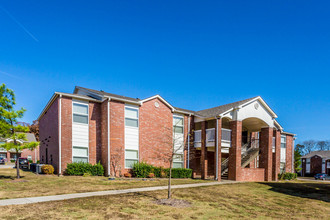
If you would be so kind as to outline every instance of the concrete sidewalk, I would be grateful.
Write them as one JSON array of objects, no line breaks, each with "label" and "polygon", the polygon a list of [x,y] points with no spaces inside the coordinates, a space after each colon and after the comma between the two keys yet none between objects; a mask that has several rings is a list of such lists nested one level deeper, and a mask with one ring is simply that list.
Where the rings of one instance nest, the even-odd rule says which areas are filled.
[{"label": "concrete sidewalk", "polygon": [[[158,186],[156,187],[151,187],[137,188],[118,190],[101,191],[81,193],[67,194],[58,195],[50,196],[32,197],[12,199],[0,200],[0,206],[15,205],[27,204],[43,202],[55,201],[73,199],[77,198],[81,198],[97,196],[114,195],[130,193],[141,192],[153,191],[160,190],[165,190],[169,187],[165,186]],[[207,186],[219,185],[224,184],[228,184],[239,183],[238,181],[234,181],[224,180],[225,181],[217,182],[200,183],[194,184],[172,185],[172,189],[189,188]]]}]

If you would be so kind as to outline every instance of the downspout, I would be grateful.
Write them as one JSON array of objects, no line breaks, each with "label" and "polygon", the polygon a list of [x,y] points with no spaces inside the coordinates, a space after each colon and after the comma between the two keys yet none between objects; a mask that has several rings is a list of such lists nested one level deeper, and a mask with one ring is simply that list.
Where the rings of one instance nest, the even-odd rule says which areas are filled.
[{"label": "downspout", "polygon": [[61,103],[62,95],[60,95],[59,98],[59,129],[58,127],[59,131],[58,130],[59,134],[59,141],[58,139],[59,143],[59,170],[58,174],[61,175]]},{"label": "downspout", "polygon": [[292,144],[293,145],[292,148],[292,173],[295,173],[294,166],[295,160],[294,162],[294,157],[295,143],[295,137],[293,137]]},{"label": "downspout", "polygon": [[187,167],[189,170],[190,158],[190,120],[191,114],[189,114],[188,121],[188,138],[187,143],[188,147],[187,160]]},{"label": "downspout", "polygon": [[110,142],[111,144],[110,139],[110,102],[111,98],[109,96],[107,106],[107,120],[108,118],[107,127],[107,132],[108,130],[107,137],[109,138],[107,138],[108,154],[108,176],[110,176],[111,167],[110,166]]},{"label": "downspout", "polygon": [[219,177],[218,176],[218,166],[219,162],[218,159],[219,161],[218,154],[218,136],[219,130],[218,132],[219,127],[218,124],[218,120],[216,116],[216,179],[217,181]]}]

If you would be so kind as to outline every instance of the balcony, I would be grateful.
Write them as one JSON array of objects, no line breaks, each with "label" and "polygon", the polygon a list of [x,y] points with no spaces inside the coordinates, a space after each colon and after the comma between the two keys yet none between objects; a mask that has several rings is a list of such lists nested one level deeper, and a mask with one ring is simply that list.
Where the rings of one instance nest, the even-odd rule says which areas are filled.
[{"label": "balcony", "polygon": [[[231,145],[231,130],[229,129],[220,129],[222,130],[221,141],[221,146],[224,147],[230,147]],[[206,129],[206,146],[209,147],[215,147],[215,143],[216,139],[215,134],[215,128],[209,128],[211,129]],[[194,132],[194,147],[201,147],[201,130],[197,130],[195,131]]]}]

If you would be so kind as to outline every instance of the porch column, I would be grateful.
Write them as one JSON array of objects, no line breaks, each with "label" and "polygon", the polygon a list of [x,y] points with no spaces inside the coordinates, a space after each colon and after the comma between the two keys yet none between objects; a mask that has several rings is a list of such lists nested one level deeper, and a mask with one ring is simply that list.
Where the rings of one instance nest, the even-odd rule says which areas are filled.
[{"label": "porch column", "polygon": [[242,121],[231,121],[230,123],[230,127],[232,131],[231,138],[231,146],[229,152],[228,174],[228,179],[230,180],[234,180],[239,181],[240,179],[241,165],[241,151],[242,131]]},{"label": "porch column", "polygon": [[201,123],[201,178],[203,179],[207,179],[207,169],[208,165],[207,156],[206,137],[206,123],[207,122],[203,121]]},{"label": "porch column", "polygon": [[222,124],[222,120],[221,118],[217,118],[216,121],[215,135],[216,143],[215,158],[214,156],[215,161],[214,163],[215,167],[214,171],[215,173],[214,175],[216,180],[219,181],[221,181],[221,141],[222,129],[221,131]]},{"label": "porch column", "polygon": [[260,143],[259,147],[261,152],[260,157],[260,168],[264,168],[265,170],[265,181],[271,181],[272,179],[272,144],[273,128],[269,127],[265,127],[267,128],[262,128],[260,134]]},{"label": "porch column", "polygon": [[275,130],[274,132],[275,142],[275,152],[273,158],[273,179],[274,181],[278,181],[278,175],[280,172],[280,160],[281,140],[281,135],[279,130]]}]

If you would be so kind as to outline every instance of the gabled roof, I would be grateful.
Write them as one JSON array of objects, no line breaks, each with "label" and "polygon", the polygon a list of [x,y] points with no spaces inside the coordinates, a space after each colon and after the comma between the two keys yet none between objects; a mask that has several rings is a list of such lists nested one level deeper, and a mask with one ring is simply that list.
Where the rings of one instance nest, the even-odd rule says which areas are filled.
[{"label": "gabled roof", "polygon": [[197,113],[197,114],[207,118],[210,117],[215,117],[233,108],[237,107],[250,101],[258,97],[259,96],[247,99],[240,101],[235,102],[223,105],[211,108],[195,112]]},{"label": "gabled roof", "polygon": [[320,156],[322,158],[330,158],[330,152],[329,150],[327,151],[313,151],[306,155],[301,157],[302,158],[310,158],[316,155]]}]

